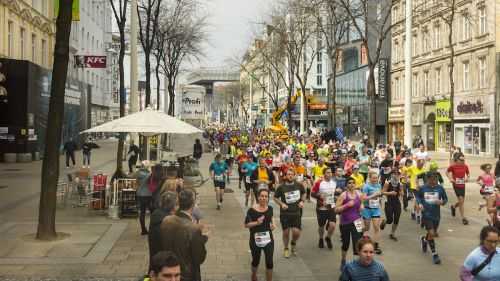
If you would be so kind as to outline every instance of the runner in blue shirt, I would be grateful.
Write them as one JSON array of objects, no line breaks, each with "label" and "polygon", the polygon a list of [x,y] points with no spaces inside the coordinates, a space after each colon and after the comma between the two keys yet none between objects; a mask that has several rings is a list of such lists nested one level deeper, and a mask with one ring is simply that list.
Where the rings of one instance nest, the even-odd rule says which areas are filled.
[{"label": "runner in blue shirt", "polygon": [[[253,160],[253,157],[249,157],[249,160],[242,165],[241,169],[245,176],[245,206],[248,206],[248,200],[251,194],[252,186],[251,180],[251,176],[258,166]],[[251,205],[252,207],[254,203],[254,199],[252,196],[251,198]]]},{"label": "runner in blue shirt", "polygon": [[228,168],[227,164],[222,158],[222,154],[217,154],[214,161],[210,164],[209,169],[210,175],[213,180],[216,194],[217,210],[220,210],[222,205],[225,186],[225,179],[227,174]]},{"label": "runner in blue shirt", "polygon": [[427,252],[427,244],[431,248],[433,263],[440,265],[441,261],[437,253],[434,238],[436,235],[440,221],[440,206],[445,205],[448,200],[446,193],[443,187],[438,184],[438,174],[430,172],[427,175],[427,183],[419,188],[416,194],[417,208],[422,211],[422,224],[428,232],[425,236],[421,236],[421,245],[423,253]]}]

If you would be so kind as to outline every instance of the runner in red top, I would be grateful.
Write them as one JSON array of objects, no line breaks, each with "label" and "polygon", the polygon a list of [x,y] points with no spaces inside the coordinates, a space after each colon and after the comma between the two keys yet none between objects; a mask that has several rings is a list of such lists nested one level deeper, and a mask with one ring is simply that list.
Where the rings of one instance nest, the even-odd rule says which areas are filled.
[{"label": "runner in red top", "polygon": [[465,183],[469,180],[470,174],[468,166],[465,164],[465,160],[462,154],[447,170],[447,175],[449,179],[453,186],[456,195],[458,200],[456,204],[449,206],[451,207],[451,211],[453,218],[456,214],[456,209],[458,206],[460,214],[462,218],[462,224],[467,225],[469,221],[465,218],[464,213],[465,188]]}]

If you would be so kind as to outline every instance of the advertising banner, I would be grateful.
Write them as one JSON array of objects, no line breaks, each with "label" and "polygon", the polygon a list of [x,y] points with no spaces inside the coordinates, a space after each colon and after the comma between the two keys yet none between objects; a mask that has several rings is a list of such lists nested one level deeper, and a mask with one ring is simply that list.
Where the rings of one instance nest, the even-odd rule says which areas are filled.
[{"label": "advertising banner", "polygon": [[436,121],[439,122],[450,122],[450,109],[451,107],[450,100],[442,100],[436,102]]},{"label": "advertising banner", "polygon": [[204,93],[200,92],[192,91],[183,92],[182,99],[182,108],[181,115],[182,119],[204,119],[205,115],[204,108],[205,110]]},{"label": "advertising banner", "polygon": [[89,56],[75,55],[75,68],[106,68],[106,56]]}]

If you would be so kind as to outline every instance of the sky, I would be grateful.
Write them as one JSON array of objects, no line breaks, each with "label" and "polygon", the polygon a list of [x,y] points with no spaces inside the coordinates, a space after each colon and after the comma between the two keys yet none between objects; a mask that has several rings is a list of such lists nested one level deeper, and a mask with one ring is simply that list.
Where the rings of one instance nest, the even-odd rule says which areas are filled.
[{"label": "sky", "polygon": [[269,9],[269,4],[273,0],[205,0],[207,12],[209,16],[208,20],[209,24],[207,28],[209,36],[209,41],[204,49],[205,53],[205,57],[201,63],[201,66],[212,67],[225,66],[228,59],[233,59],[242,55],[249,45],[253,36],[255,36],[255,31],[258,26],[256,22],[262,21]]}]

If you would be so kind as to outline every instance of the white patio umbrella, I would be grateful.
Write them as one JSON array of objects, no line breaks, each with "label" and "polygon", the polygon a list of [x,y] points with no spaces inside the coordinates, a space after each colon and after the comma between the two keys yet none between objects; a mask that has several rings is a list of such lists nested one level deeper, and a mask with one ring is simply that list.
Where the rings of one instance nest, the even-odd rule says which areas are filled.
[{"label": "white patio umbrella", "polygon": [[147,107],[145,110],[131,114],[126,116],[106,123],[86,130],[80,133],[96,133],[100,132],[107,133],[139,133],[146,136],[151,136],[164,133],[175,134],[188,134],[201,133],[201,130],[183,121],[169,115],[163,112],[154,110]]}]

